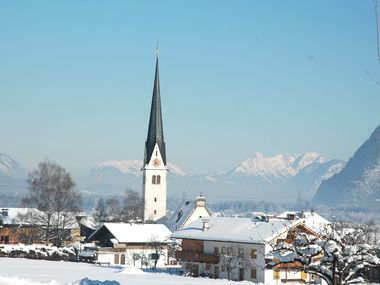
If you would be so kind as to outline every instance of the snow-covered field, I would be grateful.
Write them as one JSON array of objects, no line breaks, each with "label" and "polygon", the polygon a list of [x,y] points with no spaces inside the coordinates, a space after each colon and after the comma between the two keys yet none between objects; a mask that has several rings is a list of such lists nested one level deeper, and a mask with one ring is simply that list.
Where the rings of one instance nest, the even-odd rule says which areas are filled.
[{"label": "snow-covered field", "polygon": [[238,282],[200,278],[184,277],[170,274],[163,271],[159,273],[155,272],[145,272],[137,268],[131,267],[124,267],[102,266],[92,264],[55,261],[35,260],[19,258],[0,258],[0,285],[102,285],[123,285],[125,284],[132,285],[195,285],[199,284],[210,285],[252,285],[252,283],[246,281],[242,282]]}]

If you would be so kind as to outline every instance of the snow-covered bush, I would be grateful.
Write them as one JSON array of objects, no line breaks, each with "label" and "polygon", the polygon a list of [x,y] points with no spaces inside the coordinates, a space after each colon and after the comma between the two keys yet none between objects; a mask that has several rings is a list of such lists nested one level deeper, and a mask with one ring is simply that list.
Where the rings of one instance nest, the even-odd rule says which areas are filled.
[{"label": "snow-covered bush", "polygon": [[0,248],[0,256],[5,257],[16,257],[34,259],[57,260],[74,260],[76,255],[73,247],[64,247],[60,248],[56,247],[52,247],[38,244],[28,245],[20,244],[15,245],[2,245]]}]

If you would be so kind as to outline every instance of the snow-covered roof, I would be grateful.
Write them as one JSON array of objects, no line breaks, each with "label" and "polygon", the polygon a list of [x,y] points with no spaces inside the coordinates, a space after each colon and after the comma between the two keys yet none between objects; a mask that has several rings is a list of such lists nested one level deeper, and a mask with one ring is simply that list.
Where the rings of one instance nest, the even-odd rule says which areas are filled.
[{"label": "snow-covered roof", "polygon": [[288,219],[287,212],[282,215],[268,220],[255,218],[242,218],[220,217],[211,217],[207,219],[208,223],[208,228],[204,230],[203,227],[205,219],[199,219],[183,228],[176,231],[171,235],[172,238],[206,240],[219,241],[234,242],[264,244],[270,241],[289,230],[289,229],[301,224],[316,232],[324,225],[329,222],[314,212],[313,215],[304,215],[303,218],[298,216],[293,219]]},{"label": "snow-covered roof", "polygon": [[[0,217],[3,221],[3,225],[22,225],[41,224],[40,217],[42,217],[46,214],[36,208],[14,208],[0,207]],[[66,226],[66,228],[77,228],[78,225],[75,221],[75,217],[77,213],[73,212],[67,212],[66,217],[69,222]],[[40,218],[36,218],[37,215]]]},{"label": "snow-covered roof", "polygon": [[203,197],[197,197],[195,201],[188,201],[181,205],[174,213],[171,218],[166,221],[165,224],[172,230],[176,230],[181,228],[189,219],[198,206],[198,201],[202,202],[202,204],[205,209],[209,214],[208,216],[212,216],[206,205],[206,199]]},{"label": "snow-covered roof", "polygon": [[90,240],[97,236],[95,235],[105,227],[114,237],[118,243],[145,243],[153,240],[163,242],[167,240],[170,236],[172,232],[163,224],[145,224],[123,223],[105,223],[90,236]]},{"label": "snow-covered roof", "polygon": [[20,220],[18,216],[21,215],[26,215],[29,210],[33,210],[38,211],[37,209],[33,208],[11,208],[4,207],[0,208],[0,217],[3,221],[4,224],[23,224],[25,223],[21,220]]},{"label": "snow-covered roof", "polygon": [[214,217],[208,218],[209,228],[203,231],[203,219],[199,219],[194,222],[175,232],[170,236],[173,238],[207,240],[233,242],[263,244],[266,242],[271,240],[285,231],[285,230],[293,225],[294,221],[279,219],[275,219],[268,222],[246,218]]},{"label": "snow-covered roof", "polygon": [[297,217],[301,217],[302,221],[303,224],[308,228],[312,230],[317,233],[321,233],[323,230],[325,225],[330,224],[330,222],[315,212],[313,211],[298,212],[294,211],[289,211],[285,212],[280,215],[276,216],[278,218],[284,218],[284,219],[288,217],[288,215],[294,215]]}]

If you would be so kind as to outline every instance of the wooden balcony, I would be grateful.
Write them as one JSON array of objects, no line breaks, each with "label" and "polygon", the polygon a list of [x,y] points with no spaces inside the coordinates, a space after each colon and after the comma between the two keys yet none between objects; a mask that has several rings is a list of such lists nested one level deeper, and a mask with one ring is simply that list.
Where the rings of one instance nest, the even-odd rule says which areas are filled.
[{"label": "wooden balcony", "polygon": [[207,254],[195,252],[187,251],[177,251],[176,253],[176,257],[178,260],[190,262],[195,262],[213,264],[218,264],[219,262],[219,256],[217,255],[211,254]]}]

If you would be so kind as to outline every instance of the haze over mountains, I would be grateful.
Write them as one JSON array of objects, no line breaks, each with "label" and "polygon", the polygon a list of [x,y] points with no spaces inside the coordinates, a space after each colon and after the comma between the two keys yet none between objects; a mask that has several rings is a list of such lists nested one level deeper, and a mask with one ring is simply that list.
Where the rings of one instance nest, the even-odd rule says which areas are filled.
[{"label": "haze over mountains", "polygon": [[[300,154],[280,154],[268,157],[261,153],[257,153],[243,161],[237,166],[227,171],[206,173],[202,175],[187,174],[180,166],[168,163],[169,172],[168,177],[168,197],[175,198],[185,197],[191,199],[200,194],[206,196],[209,201],[244,200],[264,200],[276,202],[294,202],[299,199],[310,201],[315,205],[326,205],[330,207],[351,207],[369,208],[378,207],[380,200],[380,125],[347,162],[335,159],[328,160],[317,152],[312,152]],[[90,170],[88,175],[76,181],[79,190],[86,194],[105,195],[119,194],[128,189],[141,192],[141,160],[130,160],[122,161],[115,160],[99,163]],[[6,203],[12,196],[20,196],[26,189],[26,183],[27,173],[19,164],[6,154],[0,154],[0,189],[2,204]]]},{"label": "haze over mountains", "polygon": [[[179,166],[169,163],[168,192],[169,197],[180,197],[184,195],[190,198],[202,194],[211,200],[231,200],[248,199],[252,200],[261,199],[280,201],[291,201],[298,198],[311,199],[322,180],[331,176],[343,167],[344,162],[339,160],[327,160],[316,152],[301,154],[281,154],[271,157],[266,157],[260,153],[256,153],[252,158],[248,158],[235,168],[225,172],[196,175],[186,174]],[[130,188],[140,192],[141,186],[141,171],[142,161],[137,160],[111,161],[98,164],[90,171],[89,176],[81,181],[84,190],[99,193],[107,189],[107,191],[116,193]]]}]

